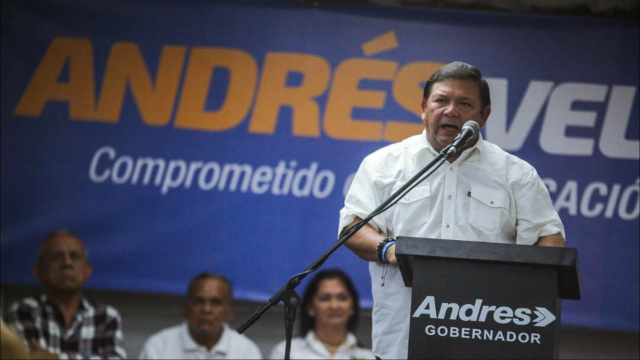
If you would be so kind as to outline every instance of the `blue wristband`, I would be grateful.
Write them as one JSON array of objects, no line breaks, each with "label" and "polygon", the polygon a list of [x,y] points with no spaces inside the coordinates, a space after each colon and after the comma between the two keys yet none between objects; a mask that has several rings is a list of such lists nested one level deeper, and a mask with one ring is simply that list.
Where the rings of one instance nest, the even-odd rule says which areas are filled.
[{"label": "blue wristband", "polygon": [[388,249],[391,245],[395,245],[396,241],[391,241],[384,245],[381,255],[382,259],[386,262],[388,262],[386,259],[386,253]]}]

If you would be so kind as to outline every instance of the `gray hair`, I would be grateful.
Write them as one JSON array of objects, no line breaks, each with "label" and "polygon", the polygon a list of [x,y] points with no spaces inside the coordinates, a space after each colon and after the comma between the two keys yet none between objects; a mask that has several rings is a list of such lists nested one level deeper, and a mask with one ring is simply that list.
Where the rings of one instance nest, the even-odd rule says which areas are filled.
[{"label": "gray hair", "polygon": [[212,280],[218,280],[226,284],[229,290],[229,296],[227,300],[231,304],[233,300],[233,288],[231,282],[225,277],[221,275],[215,273],[209,272],[203,272],[193,278],[190,282],[187,289],[187,298],[191,298],[192,295],[195,290],[195,286],[198,281],[211,279]]}]

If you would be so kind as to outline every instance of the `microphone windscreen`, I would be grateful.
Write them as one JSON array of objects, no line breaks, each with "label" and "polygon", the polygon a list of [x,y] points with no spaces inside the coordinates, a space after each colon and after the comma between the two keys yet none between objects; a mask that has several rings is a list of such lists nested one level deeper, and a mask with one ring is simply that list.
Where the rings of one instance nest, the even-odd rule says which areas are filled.
[{"label": "microphone windscreen", "polygon": [[466,122],[465,122],[463,126],[463,131],[465,127],[466,128],[470,128],[470,129],[473,133],[473,137],[477,136],[479,134],[480,128],[479,124],[475,121],[474,120],[470,120]]}]

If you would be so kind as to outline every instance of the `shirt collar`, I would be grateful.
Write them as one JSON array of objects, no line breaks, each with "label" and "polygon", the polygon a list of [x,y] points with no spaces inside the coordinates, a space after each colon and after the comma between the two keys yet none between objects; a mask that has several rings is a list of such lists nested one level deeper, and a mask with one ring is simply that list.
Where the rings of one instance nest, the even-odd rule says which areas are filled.
[{"label": "shirt collar", "polygon": [[[412,157],[414,164],[418,167],[426,166],[427,162],[424,161],[426,156],[431,159],[439,154],[428,140],[426,133],[426,128],[421,132],[419,145],[415,149]],[[477,159],[481,154],[486,145],[485,144],[481,133],[479,133],[476,143],[470,148],[466,149],[456,161],[456,162],[473,161]]]},{"label": "shirt collar", "polygon": [[[88,300],[88,299],[82,296],[81,301],[79,305],[78,310],[76,314],[92,314],[94,309],[94,308]],[[60,311],[59,306],[52,301],[46,294],[47,293],[42,293],[40,297],[40,301],[41,303],[54,308]]]},{"label": "shirt collar", "polygon": [[346,343],[342,346],[344,346],[344,348],[348,349],[357,347],[357,341],[356,337],[352,333],[348,333]]},{"label": "shirt collar", "polygon": [[[323,354],[331,355],[326,348],[317,338],[314,331],[308,331],[307,336],[306,334],[305,340],[310,347]],[[351,349],[357,347],[357,341],[356,336],[349,332],[346,340],[336,351],[339,352]]]},{"label": "shirt collar", "polygon": [[217,353],[226,354],[229,352],[230,334],[229,332],[232,331],[229,326],[225,322],[223,325],[222,334],[218,342],[211,350],[207,350],[204,346],[197,344],[190,335],[187,322],[184,322],[181,329],[181,334],[183,349],[186,352],[204,351],[213,354]]},{"label": "shirt collar", "polygon": [[470,148],[466,149],[456,161],[457,162],[470,161],[474,161],[478,159],[481,155],[485,149],[486,145],[481,133],[479,133],[476,143]]}]

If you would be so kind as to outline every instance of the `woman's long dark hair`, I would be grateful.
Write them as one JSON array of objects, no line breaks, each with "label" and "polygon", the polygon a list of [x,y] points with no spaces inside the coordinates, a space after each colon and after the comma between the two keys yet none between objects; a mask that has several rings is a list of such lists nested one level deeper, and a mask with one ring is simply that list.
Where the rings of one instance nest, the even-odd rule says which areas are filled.
[{"label": "woman's long dark hair", "polygon": [[306,336],[309,330],[315,330],[315,317],[309,316],[308,309],[318,291],[319,286],[322,281],[332,279],[336,279],[342,282],[351,296],[353,305],[353,313],[347,325],[349,331],[355,334],[356,329],[359,316],[359,299],[358,294],[353,283],[347,274],[343,271],[339,269],[332,269],[319,272],[310,282],[304,293],[301,309],[301,313],[300,330],[301,336]]}]

